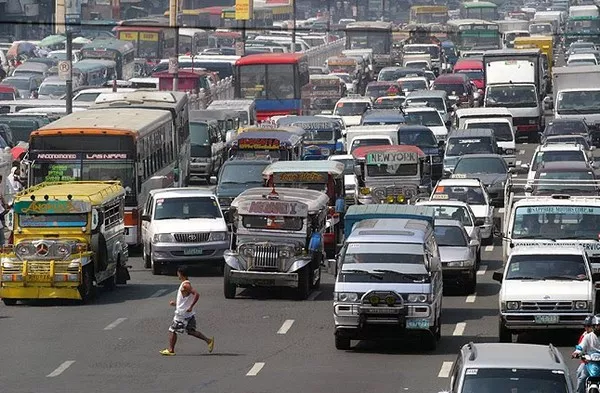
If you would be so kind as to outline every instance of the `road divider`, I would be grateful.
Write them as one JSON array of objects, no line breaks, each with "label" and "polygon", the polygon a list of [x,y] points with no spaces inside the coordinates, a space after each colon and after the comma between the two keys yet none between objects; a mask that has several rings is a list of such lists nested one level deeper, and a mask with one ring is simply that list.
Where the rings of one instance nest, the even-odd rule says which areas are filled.
[{"label": "road divider", "polygon": [[76,362],[73,360],[69,360],[64,362],[57,368],[49,374],[48,373],[47,377],[52,378],[56,377],[60,375],[72,365],[72,364]]},{"label": "road divider", "polygon": [[256,362],[248,372],[246,375],[247,376],[256,376],[261,371],[265,364],[264,362]]},{"label": "road divider", "polygon": [[277,332],[277,334],[284,335],[287,333],[294,323],[294,320],[286,320]]},{"label": "road divider", "polygon": [[452,368],[453,362],[451,361],[446,361],[444,362],[443,362],[439,372],[438,375],[439,378],[448,378],[450,374],[450,372]]},{"label": "road divider", "polygon": [[128,319],[126,318],[118,318],[113,322],[105,327],[104,330],[111,330],[113,329],[126,320]]}]

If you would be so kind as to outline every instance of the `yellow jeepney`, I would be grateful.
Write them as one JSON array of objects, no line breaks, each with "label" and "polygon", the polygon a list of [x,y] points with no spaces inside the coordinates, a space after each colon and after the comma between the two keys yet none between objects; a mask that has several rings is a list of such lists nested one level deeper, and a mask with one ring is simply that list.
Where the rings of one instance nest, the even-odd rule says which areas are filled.
[{"label": "yellow jeepney", "polygon": [[77,181],[71,182],[42,183],[17,194],[12,208],[6,216],[6,225],[12,232],[13,246],[2,249],[0,268],[0,296],[6,305],[14,305],[18,300],[37,299],[73,299],[87,301],[94,297],[97,284],[112,289],[118,284],[125,284],[130,278],[127,268],[128,252],[124,231],[124,208],[125,190],[118,181],[100,182]]},{"label": "yellow jeepney", "polygon": [[554,48],[553,36],[531,36],[529,37],[516,37],[514,41],[514,49],[539,49],[546,58],[547,64],[547,70],[550,77],[553,63],[553,46]]}]

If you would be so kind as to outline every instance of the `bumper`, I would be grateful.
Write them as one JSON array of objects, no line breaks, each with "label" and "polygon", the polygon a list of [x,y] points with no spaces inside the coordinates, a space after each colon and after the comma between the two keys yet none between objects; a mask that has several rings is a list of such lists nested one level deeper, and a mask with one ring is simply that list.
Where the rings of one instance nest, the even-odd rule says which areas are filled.
[{"label": "bumper", "polygon": [[457,285],[462,285],[469,281],[473,279],[475,274],[476,274],[474,266],[452,267],[446,266],[443,262],[442,266],[443,280],[444,284]]},{"label": "bumper", "polygon": [[221,262],[223,259],[223,252],[229,248],[229,240],[205,243],[157,243],[152,245],[152,258],[154,262],[159,264],[178,263],[186,263]]},{"label": "bumper", "polygon": [[[563,329],[581,329],[581,321],[584,320],[590,313],[576,313],[554,314],[514,313],[510,314],[506,313],[501,315],[501,318],[507,329],[516,330]],[[559,323],[536,323],[536,316],[558,315],[559,319]]]},{"label": "bumper", "polygon": [[190,176],[207,176],[213,173],[213,165],[210,163],[197,163],[191,162],[190,165]]},{"label": "bumper", "polygon": [[67,299],[82,300],[81,296],[76,284],[57,284],[61,286],[24,286],[24,284],[8,283],[3,283],[0,289],[0,298],[13,299]]},{"label": "bumper", "polygon": [[261,272],[236,270],[231,270],[230,282],[239,286],[249,286],[272,287],[289,287],[298,288],[298,273]]}]

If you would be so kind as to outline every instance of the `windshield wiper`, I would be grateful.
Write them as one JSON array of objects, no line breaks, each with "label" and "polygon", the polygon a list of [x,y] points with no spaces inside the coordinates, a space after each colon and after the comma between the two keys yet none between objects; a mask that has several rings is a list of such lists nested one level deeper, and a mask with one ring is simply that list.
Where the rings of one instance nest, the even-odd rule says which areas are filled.
[{"label": "windshield wiper", "polygon": [[366,270],[356,269],[350,269],[348,270],[343,270],[340,272],[345,273],[350,273],[365,274],[370,276],[371,277],[381,280],[383,279],[383,276],[381,275],[375,274]]},{"label": "windshield wiper", "polygon": [[511,280],[542,280],[539,278],[530,277],[522,276],[516,276],[512,277],[509,277],[506,279]]},{"label": "windshield wiper", "polygon": [[376,269],[378,270],[374,270],[374,272],[382,273],[386,273],[398,275],[414,281],[418,281],[422,282],[426,280],[424,278],[409,274],[403,273],[397,271],[384,269]]},{"label": "windshield wiper", "polygon": [[557,275],[553,276],[548,276],[544,277],[544,280],[561,280],[576,281],[577,279],[571,276]]}]

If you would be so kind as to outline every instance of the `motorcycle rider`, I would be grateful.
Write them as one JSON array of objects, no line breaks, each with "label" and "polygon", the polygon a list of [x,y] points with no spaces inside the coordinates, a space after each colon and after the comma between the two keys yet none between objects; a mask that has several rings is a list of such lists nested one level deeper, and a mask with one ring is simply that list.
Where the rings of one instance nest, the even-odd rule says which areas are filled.
[{"label": "motorcycle rider", "polygon": [[[582,354],[600,353],[600,315],[595,315],[589,323],[591,322],[592,326],[592,332],[584,335],[580,343],[576,346],[576,350],[572,354],[572,358],[578,357]],[[585,393],[585,385],[588,375],[585,367],[581,367],[581,371],[577,377],[577,393]]]}]

